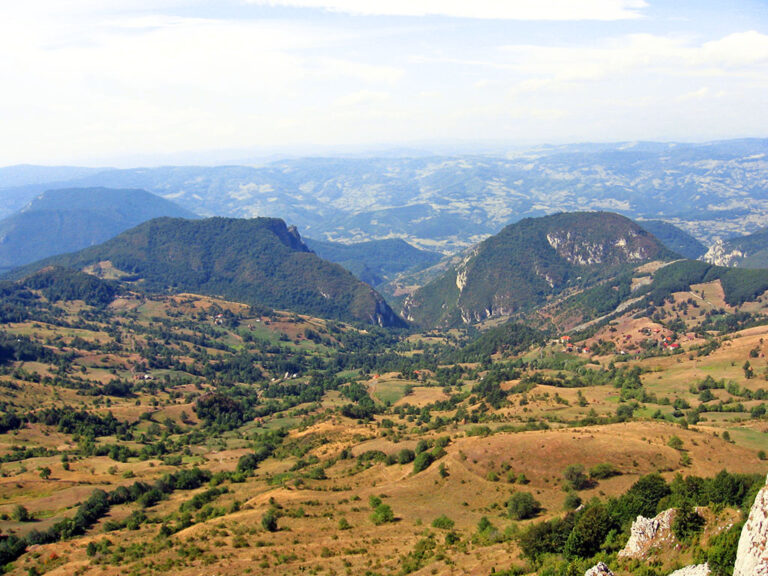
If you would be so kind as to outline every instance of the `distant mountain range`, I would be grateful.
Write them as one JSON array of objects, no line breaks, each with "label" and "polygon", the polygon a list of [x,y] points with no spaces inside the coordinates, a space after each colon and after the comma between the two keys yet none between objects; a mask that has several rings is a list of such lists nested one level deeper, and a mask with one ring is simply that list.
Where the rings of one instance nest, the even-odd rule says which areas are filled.
[{"label": "distant mountain range", "polygon": [[141,188],[175,202],[196,214],[238,217],[275,216],[300,227],[303,233],[318,240],[354,242],[399,237],[418,247],[455,254],[520,219],[560,212],[608,210],[636,219],[660,220],[677,225],[706,245],[716,238],[754,232],[768,223],[768,139],[749,139],[697,144],[656,143],[586,144],[540,147],[502,157],[464,155],[405,158],[308,158],[278,161],[264,166],[176,167],[144,168],[77,173],[50,172],[37,174],[32,167],[0,169],[0,209],[11,213],[18,202],[49,188],[106,186],[120,188]]},{"label": "distant mountain range", "polygon": [[449,326],[465,323],[473,323],[496,317],[507,317],[531,310],[567,289],[582,288],[613,277],[640,263],[655,260],[671,260],[680,257],[665,247],[652,235],[631,220],[617,214],[601,212],[565,213],[539,218],[529,218],[508,226],[473,249],[463,261],[407,298],[403,307],[406,318],[422,326]]},{"label": "distant mountain range", "polygon": [[8,269],[30,263],[52,255],[71,252],[103,242],[130,228],[153,218],[164,216],[194,218],[193,213],[169,201],[142,190],[132,189],[75,188],[47,191],[33,200],[20,211],[0,221],[0,269]]},{"label": "distant mountain range", "polygon": [[131,282],[135,288],[149,292],[192,292],[328,318],[390,326],[404,325],[402,321],[391,309],[380,295],[340,266],[323,260],[309,250],[294,228],[288,228],[282,220],[269,218],[243,219],[212,218],[201,220],[159,218],[139,225],[102,244],[73,253],[51,257],[14,271],[10,278],[21,278],[40,269],[52,266],[70,268]]}]

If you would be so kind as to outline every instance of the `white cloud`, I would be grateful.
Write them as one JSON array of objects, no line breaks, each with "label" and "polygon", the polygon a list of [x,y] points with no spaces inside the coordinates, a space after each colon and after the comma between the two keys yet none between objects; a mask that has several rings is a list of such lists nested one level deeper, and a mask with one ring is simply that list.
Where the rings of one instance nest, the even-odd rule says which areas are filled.
[{"label": "white cloud", "polygon": [[339,107],[343,108],[361,106],[375,106],[383,104],[391,99],[391,95],[385,92],[366,90],[362,90],[349,94],[345,95],[337,99],[334,104]]},{"label": "white cloud", "polygon": [[753,30],[745,32],[731,34],[719,40],[704,43],[691,60],[695,63],[729,67],[733,68],[768,63],[768,36]]},{"label": "white cloud", "polygon": [[250,4],[323,9],[328,11],[371,16],[440,16],[479,19],[562,21],[596,20],[609,21],[639,18],[648,4],[643,0],[444,0],[247,0]]}]

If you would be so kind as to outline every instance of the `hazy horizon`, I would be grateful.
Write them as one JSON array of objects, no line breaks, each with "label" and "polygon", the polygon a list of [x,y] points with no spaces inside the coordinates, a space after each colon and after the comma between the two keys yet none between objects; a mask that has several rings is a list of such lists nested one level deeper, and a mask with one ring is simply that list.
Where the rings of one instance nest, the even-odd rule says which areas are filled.
[{"label": "hazy horizon", "polygon": [[20,164],[106,166],[259,162],[275,157],[317,155],[354,155],[396,148],[438,151],[594,142],[696,142],[768,136],[768,6],[761,2],[618,0],[476,1],[397,0],[385,3],[368,0],[172,0],[98,3],[91,0],[37,0],[0,8],[0,43],[7,58],[0,70],[3,134],[0,140],[0,167]]}]

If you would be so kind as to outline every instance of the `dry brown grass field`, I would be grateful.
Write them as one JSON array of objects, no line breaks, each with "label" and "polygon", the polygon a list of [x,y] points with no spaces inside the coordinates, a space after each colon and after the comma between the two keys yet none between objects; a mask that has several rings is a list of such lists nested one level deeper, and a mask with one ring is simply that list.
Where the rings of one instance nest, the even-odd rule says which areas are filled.
[{"label": "dry brown grass field", "polygon": [[[718,281],[678,294],[652,317],[623,312],[579,340],[570,353],[558,339],[515,355],[459,362],[442,359],[413,368],[431,350],[450,347],[465,337],[459,333],[411,335],[399,342],[389,336],[295,314],[254,312],[245,306],[190,294],[148,298],[131,294],[96,314],[79,302],[61,304],[59,324],[31,319],[2,325],[9,337],[25,338],[52,356],[8,361],[0,374],[1,409],[28,419],[0,433],[0,530],[23,538],[74,516],[96,488],[110,492],[142,481],[149,486],[170,475],[199,468],[215,475],[197,487],[169,489],[156,499],[115,503],[83,532],[30,547],[8,568],[11,574],[89,575],[392,574],[485,574],[512,569],[533,574],[537,569],[522,553],[514,535],[541,521],[565,517],[569,490],[563,473],[573,464],[588,470],[609,463],[617,474],[593,481],[577,493],[583,502],[619,497],[645,475],[713,477],[719,473],[767,474],[768,420],[758,409],[766,402],[768,326],[762,324],[724,334],[696,332],[714,310],[732,314]],[[223,393],[251,411],[234,425],[227,424],[231,404],[216,423],[200,406]],[[698,541],[701,547],[740,515],[732,506],[702,510],[708,524]],[[533,519],[512,520],[506,503],[516,493],[529,492],[542,506]],[[659,572],[695,558],[692,546],[660,550],[655,559]],[[481,390],[505,365],[517,371],[499,378],[503,402],[496,405]],[[269,443],[269,452],[252,469],[238,473],[238,463]],[[73,429],[49,409],[62,408],[82,424],[91,415],[99,422]],[[374,522],[372,498],[391,508],[392,521]],[[435,460],[418,472],[411,459],[426,447]],[[621,384],[620,376],[635,369],[641,394]],[[697,386],[708,377],[717,383],[708,399]],[[262,520],[271,509],[277,516],[277,530],[267,530]],[[117,382],[128,382],[128,391],[101,393]],[[613,572],[629,576],[635,565],[618,563]],[[477,526],[485,517],[497,530],[481,534]],[[741,307],[755,315],[764,311],[762,301]],[[596,385],[568,385],[593,373]],[[675,349],[657,345],[664,337],[680,344]],[[364,395],[372,401],[373,413],[354,412],[365,407]],[[319,393],[302,397],[319,382],[325,383]],[[683,330],[673,328],[678,317],[688,322]],[[618,417],[621,407],[631,407],[628,417]],[[32,518],[18,519],[20,505]],[[432,525],[443,515],[451,524]],[[125,427],[109,424],[110,416]]]}]

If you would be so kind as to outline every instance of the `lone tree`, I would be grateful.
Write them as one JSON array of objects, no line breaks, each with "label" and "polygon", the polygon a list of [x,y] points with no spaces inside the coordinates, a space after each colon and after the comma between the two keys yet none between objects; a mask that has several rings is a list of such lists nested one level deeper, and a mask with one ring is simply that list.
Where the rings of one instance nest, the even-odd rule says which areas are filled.
[{"label": "lone tree", "polygon": [[590,486],[590,482],[584,470],[584,466],[579,464],[574,464],[567,467],[564,473],[564,477],[570,487],[575,490],[582,490],[587,488]]},{"label": "lone tree", "polygon": [[278,512],[274,507],[270,507],[265,513],[262,517],[261,521],[262,527],[266,530],[270,532],[274,532],[278,531]]},{"label": "lone tree", "polygon": [[511,518],[517,520],[522,520],[534,517],[541,509],[540,503],[536,500],[530,492],[515,492],[507,503],[508,512]]}]

